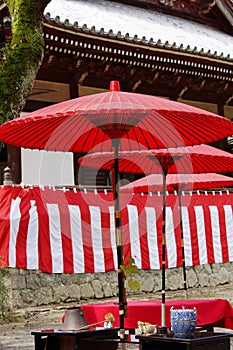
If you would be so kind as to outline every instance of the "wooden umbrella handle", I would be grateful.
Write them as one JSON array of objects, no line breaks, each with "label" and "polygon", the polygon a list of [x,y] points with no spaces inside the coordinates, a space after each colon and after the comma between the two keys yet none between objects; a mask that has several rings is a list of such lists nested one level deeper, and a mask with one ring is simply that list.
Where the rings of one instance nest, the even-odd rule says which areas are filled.
[{"label": "wooden umbrella handle", "polygon": [[76,331],[83,330],[88,328],[99,324],[105,322],[107,322],[106,319],[95,323],[94,323],[81,327],[75,330]]}]

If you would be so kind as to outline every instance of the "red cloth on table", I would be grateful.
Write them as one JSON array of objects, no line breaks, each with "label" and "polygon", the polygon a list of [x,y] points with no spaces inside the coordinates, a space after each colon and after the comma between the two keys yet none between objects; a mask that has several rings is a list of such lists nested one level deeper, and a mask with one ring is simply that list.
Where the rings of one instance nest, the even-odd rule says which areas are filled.
[{"label": "red cloth on table", "polygon": [[[227,300],[223,299],[210,299],[206,300],[166,300],[166,325],[170,328],[170,309],[173,305],[175,309],[183,308],[181,307],[185,305],[187,309],[193,309],[195,306],[197,310],[197,326],[204,326],[210,324],[216,327],[220,327],[233,329],[233,308]],[[155,300],[150,300],[148,301],[145,300],[141,301],[128,301],[128,316],[125,320],[125,328],[137,328],[137,322],[140,321],[153,323],[151,324],[161,325],[161,301]],[[84,310],[84,314],[88,324],[91,324],[105,319],[105,313],[111,312],[115,318],[114,327],[119,327],[119,308],[117,302],[107,302],[105,303],[84,305],[80,306]]]}]

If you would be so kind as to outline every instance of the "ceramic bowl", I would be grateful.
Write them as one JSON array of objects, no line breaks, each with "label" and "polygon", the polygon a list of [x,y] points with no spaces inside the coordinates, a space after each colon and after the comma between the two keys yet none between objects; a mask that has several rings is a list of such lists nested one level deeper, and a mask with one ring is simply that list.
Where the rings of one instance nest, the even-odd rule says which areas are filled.
[{"label": "ceramic bowl", "polygon": [[155,332],[156,326],[152,324],[148,324],[148,325],[143,326],[143,333],[146,334],[153,334]]}]

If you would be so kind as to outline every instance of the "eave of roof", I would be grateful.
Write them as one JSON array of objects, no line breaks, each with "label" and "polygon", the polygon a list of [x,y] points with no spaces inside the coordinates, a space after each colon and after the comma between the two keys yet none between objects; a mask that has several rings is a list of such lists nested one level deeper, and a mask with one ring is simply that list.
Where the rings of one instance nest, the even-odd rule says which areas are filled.
[{"label": "eave of roof", "polygon": [[141,44],[154,45],[175,50],[180,49],[183,51],[197,53],[203,56],[211,56],[229,61],[233,60],[233,41],[231,36],[216,29],[190,21],[176,17],[137,8],[130,6],[102,0],[52,0],[46,8],[44,13],[46,19],[55,24],[62,24],[74,31],[81,31],[111,38],[115,37],[119,40],[133,41]]},{"label": "eave of roof", "polygon": [[216,2],[216,4],[225,17],[226,19],[230,24],[233,28],[233,2],[232,0],[226,1],[219,0],[215,0]]}]

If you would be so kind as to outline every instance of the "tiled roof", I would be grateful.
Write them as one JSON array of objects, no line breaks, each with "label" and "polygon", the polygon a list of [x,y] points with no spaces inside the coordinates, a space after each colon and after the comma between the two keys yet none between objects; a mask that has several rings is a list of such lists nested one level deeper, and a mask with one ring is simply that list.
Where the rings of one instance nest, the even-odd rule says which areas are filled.
[{"label": "tiled roof", "polygon": [[120,40],[135,41],[142,44],[155,45],[194,53],[229,60],[233,60],[233,40],[232,36],[213,28],[184,19],[117,3],[103,0],[52,0],[46,8],[44,14],[47,19],[66,26],[74,30],[83,31],[107,37],[114,37]]}]

